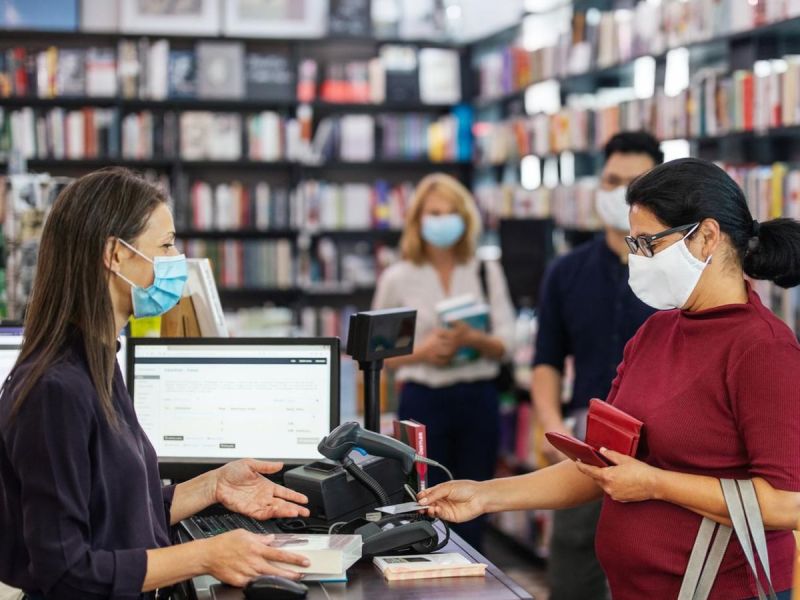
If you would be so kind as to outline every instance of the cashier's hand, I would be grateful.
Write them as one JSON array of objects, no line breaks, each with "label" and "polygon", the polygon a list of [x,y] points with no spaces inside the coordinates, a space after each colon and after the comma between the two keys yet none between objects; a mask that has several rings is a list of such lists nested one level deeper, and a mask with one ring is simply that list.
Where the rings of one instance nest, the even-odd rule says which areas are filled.
[{"label": "cashier's hand", "polygon": [[[275,575],[295,580],[299,579],[300,575],[294,571],[284,568],[287,564],[306,567],[309,563],[306,557],[269,546],[275,540],[273,535],[258,535],[242,529],[238,529],[198,542],[204,549],[204,571],[225,583],[243,588],[251,579],[261,575]],[[279,566],[274,563],[286,563]]]},{"label": "cashier's hand", "polygon": [[215,471],[216,477],[214,492],[214,500],[222,504],[230,510],[260,520],[279,518],[308,517],[309,510],[297,504],[307,504],[307,497],[275,483],[262,476],[280,471],[282,464],[251,459],[242,459],[227,464]]},{"label": "cashier's hand", "polygon": [[658,475],[660,470],[634,458],[602,447],[600,452],[615,465],[613,466],[601,468],[579,462],[575,464],[581,472],[595,480],[598,485],[614,500],[620,502],[634,502],[650,500],[654,498],[654,492]]},{"label": "cashier's hand", "polygon": [[418,493],[418,503],[427,506],[428,514],[433,517],[437,517],[443,520],[456,523],[470,520],[485,513],[485,494],[484,489],[479,482],[468,480],[457,480],[443,483]]}]

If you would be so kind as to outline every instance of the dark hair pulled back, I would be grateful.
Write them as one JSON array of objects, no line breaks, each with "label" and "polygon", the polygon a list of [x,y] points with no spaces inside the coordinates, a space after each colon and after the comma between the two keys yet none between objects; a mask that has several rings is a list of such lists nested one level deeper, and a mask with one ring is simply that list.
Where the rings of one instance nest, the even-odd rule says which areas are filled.
[{"label": "dark hair pulled back", "polygon": [[785,217],[760,223],[753,219],[742,190],[724,170],[710,162],[694,158],[687,158],[668,162],[656,167],[635,180],[628,188],[627,201],[631,206],[640,205],[652,211],[668,228],[710,219],[717,220],[722,232],[728,236],[744,273],[755,279],[769,280],[786,289],[800,284],[800,222]]}]

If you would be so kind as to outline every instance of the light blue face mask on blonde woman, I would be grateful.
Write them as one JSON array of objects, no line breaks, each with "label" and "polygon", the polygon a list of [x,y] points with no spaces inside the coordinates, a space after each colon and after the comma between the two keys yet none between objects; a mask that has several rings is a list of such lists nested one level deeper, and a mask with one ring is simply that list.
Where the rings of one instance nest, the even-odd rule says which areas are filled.
[{"label": "light blue face mask on blonde woman", "polygon": [[704,262],[693,256],[684,241],[698,228],[698,224],[683,238],[665,249],[649,257],[633,254],[629,255],[629,285],[636,296],[646,304],[658,310],[664,310],[684,307],[697,284],[705,268],[711,260],[711,256]]},{"label": "light blue face mask on blonde woman", "polygon": [[421,234],[422,238],[427,242],[439,248],[448,248],[454,245],[461,238],[465,231],[466,227],[463,217],[458,214],[447,214],[445,215],[430,215],[423,217],[422,221]]},{"label": "light blue face mask on blonde woman", "polygon": [[185,255],[167,256],[158,256],[153,259],[148,257],[128,243],[120,239],[122,244],[149,262],[153,264],[154,274],[154,283],[145,288],[139,286],[118,272],[113,272],[130,285],[134,316],[138,318],[162,315],[174,307],[180,300],[188,274],[186,259]]}]

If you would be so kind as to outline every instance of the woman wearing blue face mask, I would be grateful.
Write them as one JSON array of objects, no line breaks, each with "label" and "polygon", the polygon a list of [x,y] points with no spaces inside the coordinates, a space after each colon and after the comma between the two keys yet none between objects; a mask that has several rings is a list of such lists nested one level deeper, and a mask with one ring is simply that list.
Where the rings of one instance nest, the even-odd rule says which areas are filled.
[{"label": "woman wearing blue face mask", "polygon": [[[513,312],[502,267],[495,262],[485,262],[483,279],[479,262],[474,255],[481,224],[472,196],[457,180],[445,174],[433,174],[423,179],[418,185],[409,208],[401,243],[404,260],[388,269],[379,279],[373,307],[377,309],[404,306],[414,307],[418,310],[415,351],[412,355],[387,361],[389,367],[397,369],[397,379],[402,382],[399,411],[400,419],[413,419],[426,425],[429,456],[449,467],[456,476],[482,480],[494,476],[498,439],[498,397],[493,381],[499,370],[499,361],[510,351],[513,340]],[[489,331],[469,327],[463,321],[446,328],[435,308],[441,301],[466,295],[489,306]],[[476,547],[480,542],[481,522],[460,526],[458,532]],[[433,484],[440,480],[437,472],[428,472]]]},{"label": "woman wearing blue face mask", "polygon": [[304,558],[270,547],[270,538],[239,530],[207,540],[170,547],[170,526],[216,502],[259,519],[308,515],[307,510],[293,503],[305,503],[305,497],[271,483],[260,474],[275,472],[281,465],[250,460],[237,461],[185,483],[162,489],[155,452],[137,420],[116,360],[116,337],[131,315],[150,316],[161,314],[179,302],[186,277],[185,259],[175,251],[173,220],[162,192],[126,170],[112,168],[87,175],[69,185],[56,200],[43,231],[34,286],[25,321],[25,337],[20,355],[0,394],[0,581],[24,590],[29,599],[73,600],[154,598],[154,591],[206,572],[237,586],[260,574],[294,575],[272,565],[271,560],[303,565]]},{"label": "woman wearing blue face mask", "polygon": [[[597,555],[606,573],[614,600],[650,598],[708,598],[712,600],[739,600],[761,597],[769,586],[767,571],[778,600],[789,599],[796,542],[791,533],[800,518],[800,348],[795,333],[764,305],[745,277],[772,281],[783,288],[800,285],[800,223],[790,219],[754,221],[741,189],[721,168],[696,158],[661,164],[633,182],[626,197],[630,207],[630,285],[641,300],[658,309],[628,344],[607,401],[643,422],[643,441],[635,458],[603,449],[612,466],[601,468],[567,461],[526,476],[481,483],[449,482],[421,494],[421,503],[432,505],[434,513],[448,520],[464,520],[485,512],[520,509],[567,508],[603,497],[603,508],[596,536]],[[733,538],[708,554],[700,584],[684,583],[689,563],[701,526],[730,525],[733,518],[724,497],[720,479],[752,480],[766,533],[762,549],[768,549],[769,569],[758,568],[758,581],[749,567],[748,540]]]}]

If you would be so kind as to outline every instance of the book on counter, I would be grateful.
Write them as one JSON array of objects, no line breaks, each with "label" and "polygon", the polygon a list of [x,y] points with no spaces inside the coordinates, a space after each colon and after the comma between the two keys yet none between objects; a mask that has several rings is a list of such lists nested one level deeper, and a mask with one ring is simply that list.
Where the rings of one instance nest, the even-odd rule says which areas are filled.
[{"label": "book on counter", "polygon": [[473,563],[466,557],[457,553],[444,553],[438,554],[375,557],[373,561],[387,581],[460,577],[484,577],[487,565],[483,563]]},{"label": "book on counter", "polygon": [[346,579],[346,571],[362,557],[362,536],[358,535],[289,534],[276,534],[270,546],[301,555],[307,558],[311,564],[306,568],[279,562],[274,563],[279,567],[304,574],[304,580],[337,580]]}]

